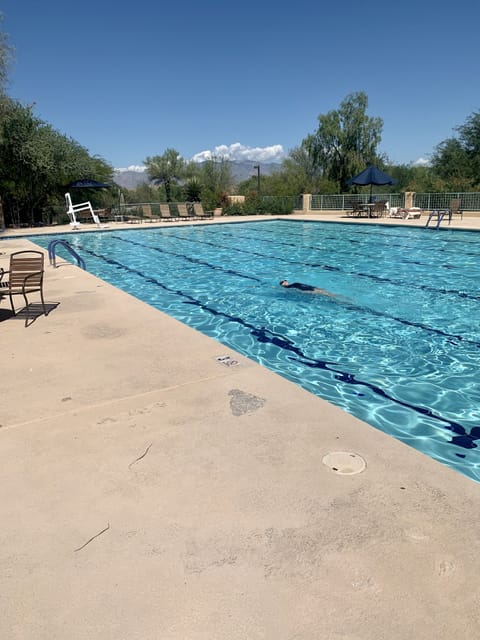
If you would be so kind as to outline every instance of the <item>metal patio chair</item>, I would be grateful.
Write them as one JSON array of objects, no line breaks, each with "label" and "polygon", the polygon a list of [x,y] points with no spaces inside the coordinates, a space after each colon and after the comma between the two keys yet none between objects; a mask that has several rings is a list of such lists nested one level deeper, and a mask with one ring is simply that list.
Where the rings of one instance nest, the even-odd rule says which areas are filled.
[{"label": "metal patio chair", "polygon": [[384,217],[386,214],[386,201],[376,201],[373,206],[370,215],[372,217]]},{"label": "metal patio chair", "polygon": [[9,296],[13,315],[17,315],[13,300],[14,295],[22,295],[25,301],[26,309],[26,313],[25,326],[28,326],[28,321],[30,317],[30,303],[27,296],[33,293],[39,293],[44,315],[48,314],[45,304],[43,294],[44,255],[41,251],[26,250],[12,253],[10,257],[9,269],[6,271],[0,268],[0,296]]},{"label": "metal patio chair", "polygon": [[449,215],[449,221],[455,215],[460,215],[462,221],[463,219],[463,210],[460,209],[461,200],[458,198],[450,200]]}]

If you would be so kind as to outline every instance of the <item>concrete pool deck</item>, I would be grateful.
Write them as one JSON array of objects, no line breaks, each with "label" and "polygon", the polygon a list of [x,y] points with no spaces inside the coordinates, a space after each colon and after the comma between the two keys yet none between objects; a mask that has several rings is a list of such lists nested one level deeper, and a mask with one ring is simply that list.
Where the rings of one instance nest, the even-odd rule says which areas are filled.
[{"label": "concrete pool deck", "polygon": [[[1,301],[2,391],[0,398],[0,637],[10,640],[388,640],[478,638],[480,621],[480,485],[468,479],[307,392],[244,357],[61,259],[57,269],[47,266],[44,289],[50,312],[25,328],[23,316],[11,317],[7,298]],[[31,229],[0,234],[0,266],[7,267],[9,253],[31,247]],[[357,222],[349,218],[314,214],[295,218]],[[451,227],[480,229],[480,219],[463,219]],[[387,219],[361,220],[357,223],[392,223]],[[414,226],[420,221],[392,221],[396,224]],[[348,456],[324,458],[343,451]]]}]

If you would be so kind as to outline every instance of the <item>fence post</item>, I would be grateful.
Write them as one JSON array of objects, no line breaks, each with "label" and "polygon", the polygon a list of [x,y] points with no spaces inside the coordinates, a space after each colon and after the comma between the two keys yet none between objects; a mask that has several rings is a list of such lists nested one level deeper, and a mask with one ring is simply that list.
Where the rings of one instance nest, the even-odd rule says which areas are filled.
[{"label": "fence post", "polygon": [[302,194],[302,210],[307,212],[307,213],[311,211],[310,207],[311,201],[311,194]]},{"label": "fence post", "polygon": [[406,209],[410,209],[412,206],[413,208],[415,192],[405,192],[405,205],[404,205]]}]

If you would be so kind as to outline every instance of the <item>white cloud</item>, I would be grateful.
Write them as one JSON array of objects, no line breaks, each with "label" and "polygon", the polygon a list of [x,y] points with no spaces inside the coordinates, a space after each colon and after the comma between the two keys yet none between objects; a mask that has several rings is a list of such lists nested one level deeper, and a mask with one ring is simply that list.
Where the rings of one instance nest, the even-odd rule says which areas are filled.
[{"label": "white cloud", "polygon": [[[195,154],[191,160],[197,163],[212,159],[213,157],[222,158],[232,161],[251,161],[269,163],[281,162],[286,156],[282,145],[274,145],[266,147],[250,147],[237,142],[229,145],[224,144],[217,146],[212,150],[205,150]],[[129,171],[140,172],[145,172],[147,168],[143,165],[131,165],[127,167],[115,168],[115,171],[121,173]]]},{"label": "white cloud", "polygon": [[282,145],[274,145],[266,147],[249,147],[237,142],[230,145],[221,145],[217,146],[212,150],[205,150],[198,153],[192,157],[192,161],[197,162],[201,162],[212,159],[214,157],[222,157],[231,161],[240,161],[275,162],[279,162],[286,156]]},{"label": "white cloud", "polygon": [[429,160],[425,158],[421,157],[416,160],[417,161],[412,162],[412,165],[415,166],[426,166],[430,164],[430,160]]},{"label": "white cloud", "polygon": [[131,165],[125,168],[115,168],[116,173],[117,172],[124,172],[128,171],[143,172],[147,169],[144,165]]}]

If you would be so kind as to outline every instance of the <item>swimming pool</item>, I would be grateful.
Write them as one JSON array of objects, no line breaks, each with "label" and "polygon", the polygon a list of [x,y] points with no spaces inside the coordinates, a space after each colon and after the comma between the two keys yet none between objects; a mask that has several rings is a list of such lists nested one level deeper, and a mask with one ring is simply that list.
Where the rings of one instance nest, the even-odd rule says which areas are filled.
[{"label": "swimming pool", "polygon": [[[480,478],[480,386],[478,379],[480,338],[478,334],[480,263],[479,235],[474,232],[285,220],[79,233],[31,238],[45,249],[53,238],[67,239],[85,260],[89,271],[254,360],[374,426],[479,482]],[[338,295],[334,298],[281,288],[280,279],[311,283]],[[69,261],[72,257],[59,247],[57,253]]]}]

